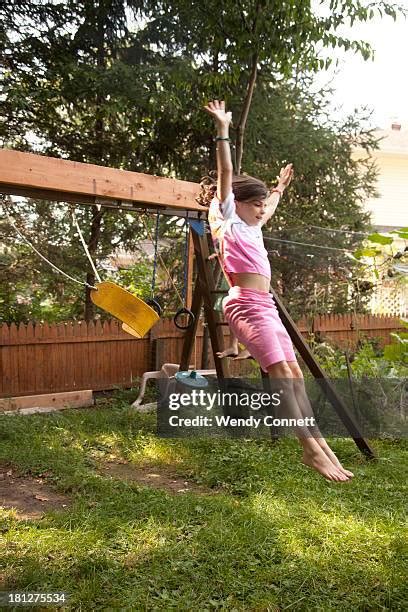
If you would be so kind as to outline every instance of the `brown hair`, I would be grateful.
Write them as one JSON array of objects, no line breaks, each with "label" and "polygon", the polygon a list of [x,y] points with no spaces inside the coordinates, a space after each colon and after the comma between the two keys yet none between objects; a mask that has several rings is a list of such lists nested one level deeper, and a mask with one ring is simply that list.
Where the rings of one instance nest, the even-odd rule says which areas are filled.
[{"label": "brown hair", "polygon": [[[236,200],[245,202],[245,201],[258,198],[263,199],[268,198],[269,192],[264,182],[248,175],[233,175],[232,180],[232,190]],[[208,207],[210,206],[211,200],[215,197],[217,189],[217,173],[213,170],[209,175],[202,178],[200,182],[201,191],[196,200],[199,204]]]}]

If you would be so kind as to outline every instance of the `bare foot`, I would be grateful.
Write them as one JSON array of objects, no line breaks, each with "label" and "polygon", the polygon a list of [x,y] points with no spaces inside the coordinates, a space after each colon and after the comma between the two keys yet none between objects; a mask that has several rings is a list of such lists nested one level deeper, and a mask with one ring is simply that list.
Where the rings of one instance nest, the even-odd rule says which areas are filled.
[{"label": "bare foot", "polygon": [[218,358],[231,357],[236,358],[238,354],[236,349],[234,347],[230,347],[221,352],[217,352],[216,354]]},{"label": "bare foot", "polygon": [[240,351],[238,355],[234,357],[234,360],[242,360],[250,358],[253,358],[247,349],[242,349],[244,350]]},{"label": "bare foot", "polygon": [[350,471],[344,468],[339,460],[335,454],[329,446],[324,438],[315,438],[317,442],[321,448],[333,464],[343,472],[347,476],[350,478],[354,477],[354,474]]},{"label": "bare foot", "polygon": [[317,443],[313,448],[304,449],[302,461],[305,465],[314,469],[329,481],[340,482],[345,482],[349,480],[349,478],[344,472],[334,465]]}]

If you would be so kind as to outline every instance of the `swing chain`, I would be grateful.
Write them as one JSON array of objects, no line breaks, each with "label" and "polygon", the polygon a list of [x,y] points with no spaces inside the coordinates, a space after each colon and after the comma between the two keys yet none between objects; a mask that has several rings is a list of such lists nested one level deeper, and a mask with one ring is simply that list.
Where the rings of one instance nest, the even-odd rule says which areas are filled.
[{"label": "swing chain", "polygon": [[[195,315],[191,310],[187,308],[186,304],[186,300],[188,281],[188,254],[189,236],[189,232],[188,213],[186,219],[185,245],[184,252],[184,269],[183,290],[182,295],[183,307],[177,311],[173,319],[174,323],[178,329],[187,330],[194,324],[195,320]],[[183,315],[187,315],[187,319],[185,324],[179,323],[179,318]]]},{"label": "swing chain", "polygon": [[157,268],[158,250],[159,228],[160,213],[157,213],[156,218],[155,228],[154,245],[154,253],[153,270],[151,288],[151,298],[154,299],[155,288],[156,274]]},{"label": "swing chain", "polygon": [[[161,266],[165,272],[171,284],[181,303],[183,303],[182,297],[181,296],[176,286],[175,285],[171,275],[167,267],[164,262],[164,261],[159,252],[157,248],[157,258],[160,263]],[[154,245],[156,243],[153,239],[149,229],[143,218],[144,217],[141,217],[142,223],[149,239]]]},{"label": "swing chain", "polygon": [[[159,261],[169,280],[182,306],[182,307],[175,315],[173,320],[176,326],[180,329],[187,329],[192,326],[195,320],[195,316],[190,310],[185,307],[185,300],[188,280],[187,273],[187,265],[184,270],[183,295],[180,294],[166,265],[159,252],[158,245],[158,216],[156,219],[156,229],[155,240],[153,238],[145,220],[141,216],[142,223],[149,239],[155,247],[153,278],[155,283],[155,278],[157,266],[157,261]],[[186,239],[184,253],[185,264],[187,262],[188,252],[188,225],[187,214],[186,221]],[[182,325],[178,322],[178,318],[183,314],[189,315],[188,320],[186,325]],[[156,300],[150,300],[150,304],[155,309]],[[152,294],[153,292],[154,285],[152,281]]]}]

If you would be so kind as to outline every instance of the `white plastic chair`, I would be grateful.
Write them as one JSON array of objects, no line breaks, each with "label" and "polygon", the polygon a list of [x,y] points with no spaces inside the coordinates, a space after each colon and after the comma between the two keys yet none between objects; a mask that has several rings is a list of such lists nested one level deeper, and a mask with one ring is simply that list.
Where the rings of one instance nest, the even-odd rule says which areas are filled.
[{"label": "white plastic chair", "polygon": [[[175,375],[179,370],[179,364],[169,363],[164,363],[160,370],[146,372],[142,375],[139,394],[136,400],[130,406],[136,408],[139,412],[144,412],[143,408],[141,404],[145,393],[147,381],[153,379],[165,379],[168,385]],[[209,369],[207,370],[196,370],[197,373],[203,375],[216,375],[216,369]],[[163,393],[166,394],[167,390],[167,386],[163,387]],[[188,369],[195,369],[192,364]]]}]

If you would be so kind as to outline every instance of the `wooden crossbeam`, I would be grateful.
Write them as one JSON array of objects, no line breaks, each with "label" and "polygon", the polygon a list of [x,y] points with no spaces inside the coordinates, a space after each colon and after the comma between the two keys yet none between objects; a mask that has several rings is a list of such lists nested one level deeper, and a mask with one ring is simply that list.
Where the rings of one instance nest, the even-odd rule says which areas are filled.
[{"label": "wooden crossbeam", "polygon": [[75,201],[93,204],[108,204],[115,201],[134,208],[144,208],[148,206],[187,211],[202,212],[206,210],[195,201],[199,188],[197,183],[133,172],[96,165],[76,162],[6,149],[0,149],[0,192],[63,201]]}]

